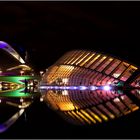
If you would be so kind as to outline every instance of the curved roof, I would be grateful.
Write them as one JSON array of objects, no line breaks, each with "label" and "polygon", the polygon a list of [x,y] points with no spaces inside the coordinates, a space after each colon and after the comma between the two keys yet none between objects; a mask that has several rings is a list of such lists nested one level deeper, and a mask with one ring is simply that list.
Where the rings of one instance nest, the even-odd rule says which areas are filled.
[{"label": "curved roof", "polygon": [[9,53],[11,55],[16,59],[22,64],[23,64],[26,62],[22,59],[24,58],[20,58],[22,57],[11,47],[13,46],[11,46],[7,43],[3,41],[0,41],[0,49],[2,49]]},{"label": "curved roof", "polygon": [[[73,85],[82,85],[80,84],[87,85],[96,85],[100,86],[101,85],[112,84],[120,82],[124,83],[127,85],[135,79],[135,77],[139,75],[139,67],[130,63],[126,61],[110,55],[86,50],[72,50],[63,55],[55,64],[50,67],[48,72],[46,72],[46,78],[44,75],[44,80],[47,79],[48,83],[52,83],[56,82],[56,80],[62,78],[60,79],[68,78],[69,80],[68,84]],[[78,80],[75,79],[79,78],[78,79]]]}]

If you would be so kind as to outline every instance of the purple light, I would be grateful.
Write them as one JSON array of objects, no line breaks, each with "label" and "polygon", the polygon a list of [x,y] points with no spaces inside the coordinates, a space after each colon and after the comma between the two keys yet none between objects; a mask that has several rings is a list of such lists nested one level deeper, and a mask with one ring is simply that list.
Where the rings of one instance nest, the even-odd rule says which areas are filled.
[{"label": "purple light", "polygon": [[97,88],[98,87],[92,86],[90,86],[90,90],[96,90]]},{"label": "purple light", "polygon": [[0,48],[5,48],[7,45],[8,44],[2,41],[0,41]]},{"label": "purple light", "polygon": [[82,90],[86,90],[88,88],[85,86],[79,86],[79,89]]},{"label": "purple light", "polygon": [[107,85],[102,88],[105,90],[110,90],[111,88],[111,87]]},{"label": "purple light", "polygon": [[74,86],[73,89],[78,89],[78,87]]},{"label": "purple light", "polygon": [[57,86],[54,87],[55,89],[59,89],[59,87]]},{"label": "purple light", "polygon": [[70,89],[71,88],[67,86],[66,89]]},{"label": "purple light", "polygon": [[48,87],[44,86],[40,86],[40,89],[48,89]]}]

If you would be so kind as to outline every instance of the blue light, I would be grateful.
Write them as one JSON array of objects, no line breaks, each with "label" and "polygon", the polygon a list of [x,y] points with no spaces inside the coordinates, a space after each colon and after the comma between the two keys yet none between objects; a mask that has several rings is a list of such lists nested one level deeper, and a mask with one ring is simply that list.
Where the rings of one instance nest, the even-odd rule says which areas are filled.
[{"label": "blue light", "polygon": [[59,87],[59,89],[64,89],[64,87]]},{"label": "blue light", "polygon": [[0,48],[5,48],[7,45],[8,44],[2,41],[0,41]]},{"label": "blue light", "polygon": [[67,86],[66,89],[70,89],[71,88]]},{"label": "blue light", "polygon": [[89,86],[90,90],[96,90],[98,88],[95,86],[90,86],[90,88]]},{"label": "blue light", "polygon": [[41,86],[38,88],[43,89],[47,89],[49,88],[45,86]]},{"label": "blue light", "polygon": [[75,86],[74,88],[73,86],[73,89],[77,89],[79,88]]},{"label": "blue light", "polygon": [[85,86],[79,86],[79,89],[82,90],[86,90],[88,88]]},{"label": "blue light", "polygon": [[106,85],[107,86],[103,86],[103,90],[110,90],[112,88],[110,86]]},{"label": "blue light", "polygon": [[57,86],[55,86],[54,89],[59,89],[59,87]]}]

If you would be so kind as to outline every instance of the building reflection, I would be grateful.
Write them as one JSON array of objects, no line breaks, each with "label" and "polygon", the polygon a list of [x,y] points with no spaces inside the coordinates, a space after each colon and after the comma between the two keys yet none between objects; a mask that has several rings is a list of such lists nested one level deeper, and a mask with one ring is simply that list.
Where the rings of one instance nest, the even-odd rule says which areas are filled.
[{"label": "building reflection", "polygon": [[42,75],[42,80],[40,83],[40,90],[49,90],[43,95],[44,101],[49,103],[52,109],[59,111],[61,115],[68,120],[82,124],[92,124],[99,123],[117,118],[121,116],[124,116],[139,109],[139,103],[138,98],[139,100],[140,78],[140,70],[138,66],[120,58],[114,57],[111,55],[106,54],[92,51],[84,50],[73,50],[64,54],[58,61],[48,68],[46,72]]},{"label": "building reflection", "polygon": [[114,91],[96,90],[92,91],[88,90],[79,91],[81,90],[51,90],[45,91],[46,90],[42,91],[42,97],[45,102],[54,110],[58,112],[65,120],[67,120],[72,123],[77,124],[94,124],[104,122],[123,116],[127,115],[139,109],[139,105],[136,103],[128,96],[121,91]]},{"label": "building reflection", "polygon": [[[0,41],[0,51],[2,51],[3,56],[0,56],[3,61],[0,68],[0,107],[4,107],[4,108],[1,112],[4,110],[3,114],[7,112],[10,107],[10,113],[7,118],[6,115],[4,115],[2,120],[0,120],[0,132],[6,131],[11,125],[15,123],[18,118],[24,113],[26,108],[30,106],[36,97],[39,97],[41,102],[46,102],[51,108],[57,112],[66,120],[71,123],[75,124],[84,125],[89,124],[87,125],[102,123],[116,119],[130,114],[135,111],[139,110],[140,102],[139,104],[140,94],[140,78],[139,67],[130,63],[111,56],[90,51],[78,50],[71,51],[67,53],[58,60],[55,64],[48,68],[46,72],[40,71],[40,77],[38,77],[32,68],[32,66],[28,63],[8,44],[4,42]],[[12,58],[12,63],[6,62],[6,60],[11,60]],[[40,98],[39,90],[42,93]],[[6,111],[5,108],[6,107],[8,108]]]},{"label": "building reflection", "polygon": [[[32,97],[31,95],[29,96],[17,96],[15,95],[14,97],[14,92],[12,96],[8,96],[5,91],[2,96],[0,94],[0,110],[1,114],[0,123],[0,133],[4,132],[5,131],[15,123],[21,115],[25,113],[25,109],[29,107],[32,104],[36,94],[32,94]],[[20,94],[19,92],[18,94]]]},{"label": "building reflection", "polygon": [[7,43],[3,41],[0,41],[0,53],[1,53],[0,57],[1,61],[0,68],[0,114],[2,114],[0,118],[0,133],[1,133],[7,130],[10,126],[14,124],[23,113],[25,113],[25,109],[29,107],[32,103],[34,99],[38,96],[38,89],[37,89],[39,77],[36,74],[32,68],[31,64],[29,64],[26,60],[22,58],[18,52],[11,46]]},{"label": "building reflection", "polygon": [[42,80],[42,84],[45,83],[49,85],[63,85],[76,86],[83,85],[87,86],[92,85],[96,86],[111,85],[115,85],[116,87],[120,86],[124,86],[124,88],[129,87],[133,88],[134,87],[140,88],[139,82],[140,78],[139,67],[126,61],[119,58],[113,57],[110,55],[108,55],[101,53],[91,51],[81,50],[74,50],[68,52],[61,57],[56,63],[49,67],[45,74],[43,76]]}]

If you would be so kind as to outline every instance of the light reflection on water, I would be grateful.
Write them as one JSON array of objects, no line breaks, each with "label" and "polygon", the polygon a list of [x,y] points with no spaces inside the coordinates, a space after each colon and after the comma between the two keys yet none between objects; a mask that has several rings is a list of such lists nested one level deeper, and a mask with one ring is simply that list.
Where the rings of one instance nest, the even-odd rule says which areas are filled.
[{"label": "light reflection on water", "polygon": [[106,122],[111,120],[116,119],[122,116],[128,115],[133,112],[139,110],[139,103],[138,98],[140,97],[139,90],[127,91],[117,90],[104,90],[100,89],[92,90],[69,90],[63,89],[55,90],[57,89],[43,90],[41,88],[41,95],[42,93],[41,99],[48,104],[51,108],[57,112],[66,120],[71,123],[76,124],[85,125],[90,124],[97,124],[102,122]]},{"label": "light reflection on water", "polygon": [[[78,86],[74,90],[70,89],[64,89],[64,86],[60,89],[43,89],[35,87],[35,88],[31,87],[25,88],[26,87],[22,88],[22,89],[13,91],[9,94],[8,92],[1,92],[0,99],[0,106],[1,112],[3,115],[0,120],[0,133],[4,132],[5,131],[18,120],[18,119],[25,111],[34,101],[36,98],[40,99],[40,102],[44,102],[49,105],[50,108],[58,113],[63,119],[72,124],[81,125],[89,125],[102,123],[106,122],[128,115],[133,112],[139,110],[139,106],[140,92],[139,90],[126,91],[118,90],[107,90],[97,89],[97,88],[93,90],[87,89],[83,90],[83,89],[78,90]],[[10,108],[10,112],[8,111]]]},{"label": "light reflection on water", "polygon": [[[28,65],[26,63],[22,57],[8,44],[6,42],[0,41],[0,49],[1,53],[0,58],[1,62],[0,71],[0,133],[5,131],[18,120],[21,115],[23,115],[27,108],[34,102],[36,98],[45,103],[48,104],[51,109],[55,111],[60,115],[67,121],[73,124],[87,125],[102,123],[116,119],[122,116],[128,115],[135,111],[139,110],[140,90],[122,91],[122,85],[124,84],[117,80],[114,80],[113,84],[109,83],[110,81],[104,86],[94,86],[90,83],[85,85],[91,85],[89,86],[82,85],[80,81],[83,76],[87,76],[90,81],[89,75],[93,77],[94,74],[98,75],[98,73],[89,70],[85,71],[88,75],[84,75],[80,68],[74,68],[74,66],[59,66],[61,68],[53,67],[58,69],[59,74],[50,71],[46,72],[47,78],[47,83],[44,75],[37,76],[33,69]],[[78,76],[80,80],[76,80],[78,86],[60,86],[63,85],[69,85],[68,83],[69,79],[73,84],[72,80],[74,75],[78,75],[74,72],[78,72],[79,74]],[[63,74],[70,78],[60,78]],[[137,68],[133,66],[129,68],[136,70]],[[54,84],[54,86],[49,85],[49,83]],[[48,82],[52,80],[52,82]],[[85,84],[88,80],[85,83],[84,79]]]},{"label": "light reflection on water", "polygon": [[31,87],[27,88],[28,87],[24,87],[16,90],[2,90],[1,88],[0,95],[0,110],[1,114],[0,121],[0,133],[4,132],[5,131],[17,121],[21,115],[23,115],[26,110],[33,102],[35,98],[39,98],[40,96],[40,94],[36,88]]}]

